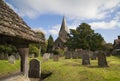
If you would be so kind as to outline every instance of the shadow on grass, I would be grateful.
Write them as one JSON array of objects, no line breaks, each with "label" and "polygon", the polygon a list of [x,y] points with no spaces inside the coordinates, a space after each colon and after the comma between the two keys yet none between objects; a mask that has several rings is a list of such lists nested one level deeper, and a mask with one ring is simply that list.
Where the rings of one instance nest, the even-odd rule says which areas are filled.
[{"label": "shadow on grass", "polygon": [[76,63],[68,63],[64,64],[64,66],[82,66],[80,64]]},{"label": "shadow on grass", "polygon": [[47,73],[41,73],[41,81],[42,81],[46,78],[52,75],[54,73],[50,72],[45,72]]},{"label": "shadow on grass", "polygon": [[92,68],[108,68],[109,66],[102,67],[100,66],[92,66],[90,65],[85,67]]}]

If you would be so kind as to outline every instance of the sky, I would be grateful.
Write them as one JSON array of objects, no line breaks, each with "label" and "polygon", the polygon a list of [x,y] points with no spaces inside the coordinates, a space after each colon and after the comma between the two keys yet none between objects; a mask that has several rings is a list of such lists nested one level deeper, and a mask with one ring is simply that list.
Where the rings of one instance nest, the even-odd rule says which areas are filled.
[{"label": "sky", "polygon": [[50,34],[54,37],[54,41],[57,37],[61,26],[63,16],[65,16],[66,20],[67,26],[69,29],[75,29],[79,25],[84,22],[89,24],[93,30],[95,30],[96,33],[100,33],[104,38],[107,43],[113,43],[115,38],[116,40],[119,34],[120,36],[120,0],[5,0],[5,1],[19,16],[23,18],[23,19],[27,24],[27,25],[31,27],[31,29],[36,30],[36,31],[39,30],[43,31],[45,34],[46,38],[48,38]]}]

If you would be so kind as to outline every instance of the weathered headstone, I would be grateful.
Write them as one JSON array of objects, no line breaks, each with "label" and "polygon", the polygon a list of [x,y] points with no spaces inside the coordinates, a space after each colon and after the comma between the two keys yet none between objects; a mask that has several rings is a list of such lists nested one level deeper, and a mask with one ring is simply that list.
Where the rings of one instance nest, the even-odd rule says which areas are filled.
[{"label": "weathered headstone", "polygon": [[50,57],[50,54],[49,53],[45,53],[43,56],[43,61],[48,61]]},{"label": "weathered headstone", "polygon": [[34,58],[35,56],[35,54],[29,54],[30,59],[31,58]]},{"label": "weathered headstone", "polygon": [[78,53],[76,52],[72,52],[72,59],[77,59],[78,57]]},{"label": "weathered headstone", "polygon": [[67,52],[69,51],[65,52],[65,59],[71,59],[71,52]]},{"label": "weathered headstone", "polygon": [[6,52],[4,55],[4,60],[8,60],[8,54]]},{"label": "weathered headstone", "polygon": [[59,55],[53,55],[53,59],[54,61],[58,61],[59,59]]},{"label": "weathered headstone", "polygon": [[82,51],[78,51],[78,58],[82,58]]},{"label": "weathered headstone", "polygon": [[82,56],[82,65],[89,65],[90,63],[89,54],[85,52],[84,52]]},{"label": "weathered headstone", "polygon": [[0,60],[4,60],[4,53],[0,53]]},{"label": "weathered headstone", "polygon": [[29,77],[32,78],[40,78],[40,61],[36,59],[32,59],[30,62],[29,71]]},{"label": "weathered headstone", "polygon": [[93,53],[92,57],[91,55],[91,60],[96,60],[96,56],[97,57],[95,53]]},{"label": "weathered headstone", "polygon": [[8,57],[8,59],[9,63],[14,64],[15,64],[15,56],[12,55]]},{"label": "weathered headstone", "polygon": [[53,53],[50,53],[50,59],[54,58],[53,57]]},{"label": "weathered headstone", "polygon": [[98,57],[98,66],[103,67],[107,67],[109,65],[107,63],[105,54],[103,52],[99,52]]},{"label": "weathered headstone", "polygon": [[19,53],[13,53],[13,54],[15,57],[15,59],[19,60],[20,58],[20,57]]}]

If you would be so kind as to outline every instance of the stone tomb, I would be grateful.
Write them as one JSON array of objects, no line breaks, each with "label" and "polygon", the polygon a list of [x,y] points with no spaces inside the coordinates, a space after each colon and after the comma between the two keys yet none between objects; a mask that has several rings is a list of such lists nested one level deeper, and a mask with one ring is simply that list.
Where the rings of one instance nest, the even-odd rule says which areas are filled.
[{"label": "stone tomb", "polygon": [[109,65],[107,63],[105,54],[103,52],[99,52],[98,57],[98,66],[103,67],[107,67]]},{"label": "stone tomb", "polygon": [[15,56],[13,55],[9,56],[8,59],[9,63],[14,64],[15,64]]},{"label": "stone tomb", "polygon": [[41,73],[40,68],[40,61],[36,59],[32,59],[30,62],[29,71],[29,77],[32,78],[40,78],[40,71]]}]

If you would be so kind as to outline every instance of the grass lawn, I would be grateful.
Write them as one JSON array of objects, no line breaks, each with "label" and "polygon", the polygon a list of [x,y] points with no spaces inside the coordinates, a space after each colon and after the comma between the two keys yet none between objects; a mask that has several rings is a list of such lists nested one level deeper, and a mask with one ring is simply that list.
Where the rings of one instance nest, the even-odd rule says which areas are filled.
[{"label": "grass lawn", "polygon": [[[96,67],[98,66],[97,61],[98,60],[91,60],[91,65],[89,66],[85,66],[81,65],[81,59],[68,59],[60,58],[58,62],[54,62],[51,58],[50,60],[46,62],[42,62],[41,64],[42,64],[41,66],[42,74],[46,74],[51,72],[52,74],[48,77],[47,77],[42,81],[120,81],[120,58],[112,56],[111,57],[107,57],[107,59],[109,67],[104,68]],[[11,64],[7,61],[3,60],[0,60],[0,76],[10,73],[10,72],[14,72],[19,70],[20,66],[20,63],[18,59],[15,64]],[[41,59],[40,57],[39,59]]]},{"label": "grass lawn", "polygon": [[91,65],[89,66],[85,66],[81,65],[82,61],[81,63],[81,59],[69,59],[59,58],[61,59],[57,62],[52,62],[54,61],[50,60],[47,62],[43,62],[42,65],[42,73],[52,72],[52,75],[44,79],[43,81],[120,81],[120,58],[111,56],[112,57],[108,57],[107,59],[109,67],[105,68],[101,68],[97,67],[97,60],[95,61],[91,60]]},{"label": "grass lawn", "polygon": [[20,61],[18,60],[16,60],[15,64],[12,64],[10,63],[6,60],[0,60],[0,77],[6,75],[13,73],[20,70],[19,67],[20,69]]}]

